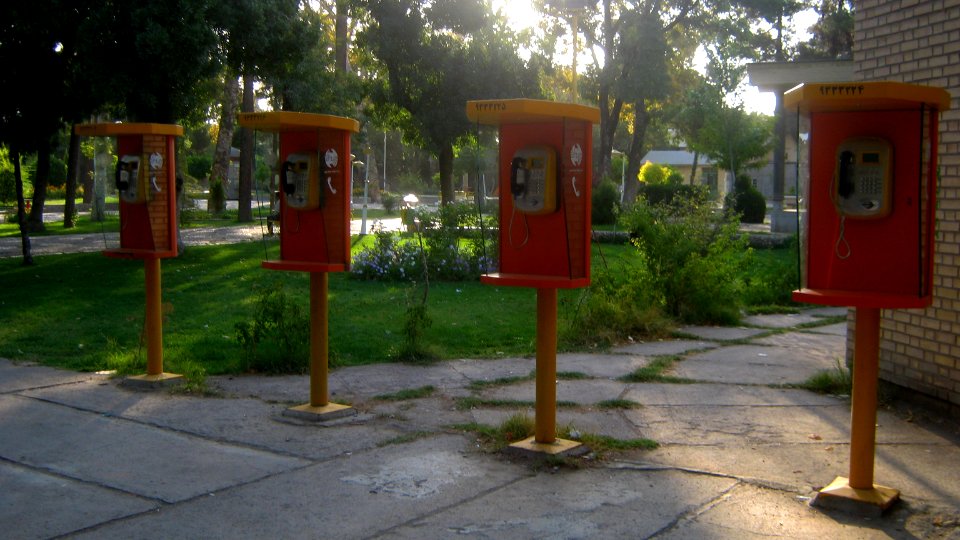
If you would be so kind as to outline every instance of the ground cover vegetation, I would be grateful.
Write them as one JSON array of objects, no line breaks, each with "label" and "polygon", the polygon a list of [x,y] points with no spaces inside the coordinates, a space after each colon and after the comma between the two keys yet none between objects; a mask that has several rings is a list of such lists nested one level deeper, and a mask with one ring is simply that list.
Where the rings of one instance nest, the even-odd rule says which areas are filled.
[{"label": "ground cover vegetation", "polygon": [[[679,322],[733,323],[750,301],[789,310],[788,295],[793,284],[782,277],[795,272],[795,253],[792,249],[749,250],[730,216],[690,202],[671,206],[638,204],[622,221],[635,237],[626,244],[593,244],[593,284],[584,290],[561,291],[559,305],[561,350],[580,350],[604,347],[627,340],[668,335]],[[417,254],[420,266],[405,274],[391,269],[374,276],[364,270],[329,275],[330,364],[340,366],[390,361],[456,358],[490,358],[532,354],[535,349],[535,291],[479,284],[479,271],[447,273],[423,270],[450,257],[452,243],[463,253],[471,253],[485,234],[461,225],[462,219],[434,219],[436,224],[412,233],[380,233],[354,238],[353,250],[357,269],[368,254],[381,252],[387,244]],[[309,279],[306,274],[263,271],[259,262],[279,256],[276,238],[242,244],[188,248],[180,257],[163,261],[165,363],[170,370],[200,375],[247,372],[301,373],[307,370]],[[13,258],[0,261],[3,319],[0,329],[0,356],[82,370],[115,369],[124,374],[144,370],[146,358],[143,336],[143,267],[136,261],[120,261],[92,253],[38,257],[38,264],[26,268]],[[404,265],[405,259],[398,257],[386,265]]]}]

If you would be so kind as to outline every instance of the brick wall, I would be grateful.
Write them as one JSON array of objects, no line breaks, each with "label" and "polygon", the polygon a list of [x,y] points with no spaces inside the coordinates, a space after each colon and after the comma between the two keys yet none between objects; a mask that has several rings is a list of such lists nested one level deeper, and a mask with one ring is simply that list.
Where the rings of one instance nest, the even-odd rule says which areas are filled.
[{"label": "brick wall", "polygon": [[[882,379],[941,400],[955,408],[960,407],[960,0],[863,0],[856,3],[854,54],[857,76],[860,80],[888,80],[942,87],[952,94],[951,109],[941,115],[939,155],[941,178],[938,193],[937,230],[933,305],[925,310],[884,310],[881,324],[880,367]],[[847,351],[852,356],[853,336],[851,320]]]}]

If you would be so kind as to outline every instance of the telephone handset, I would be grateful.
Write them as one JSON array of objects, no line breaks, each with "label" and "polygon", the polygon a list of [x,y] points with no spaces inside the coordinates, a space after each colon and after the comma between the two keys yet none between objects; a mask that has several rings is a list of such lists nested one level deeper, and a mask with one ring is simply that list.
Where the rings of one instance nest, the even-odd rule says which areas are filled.
[{"label": "telephone handset", "polygon": [[292,208],[303,211],[318,209],[322,204],[322,191],[319,186],[318,173],[318,160],[316,155],[310,154],[290,154],[281,166],[281,184],[286,196],[286,203]]},{"label": "telephone handset", "polygon": [[541,145],[523,147],[515,153],[511,162],[510,181],[511,192],[515,209],[526,214],[535,215],[549,214],[557,209],[557,159],[555,150],[549,146]]},{"label": "telephone handset", "polygon": [[888,216],[892,210],[892,164],[893,154],[892,147],[887,140],[877,137],[855,137],[844,140],[837,148],[834,181],[831,195],[836,209],[841,216],[856,219],[875,219]]},{"label": "telephone handset", "polygon": [[115,183],[120,199],[127,203],[134,204],[143,203],[147,201],[146,171],[143,160],[139,155],[124,155],[119,157],[116,168]]}]

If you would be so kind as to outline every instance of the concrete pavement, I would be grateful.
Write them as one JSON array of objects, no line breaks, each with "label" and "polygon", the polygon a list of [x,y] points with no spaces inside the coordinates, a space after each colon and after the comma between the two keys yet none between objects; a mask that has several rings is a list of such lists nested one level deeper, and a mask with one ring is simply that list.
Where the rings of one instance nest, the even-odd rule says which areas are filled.
[{"label": "concrete pavement", "polygon": [[[591,454],[559,465],[486,451],[474,433],[456,426],[479,424],[495,426],[518,411],[532,416],[534,359],[456,360],[425,366],[390,364],[336,369],[330,375],[331,400],[354,405],[359,415],[318,425],[282,416],[284,409],[308,400],[309,377],[209,377],[210,397],[166,391],[135,391],[104,374],[75,373],[0,360],[0,529],[7,538],[653,538],[960,538],[960,448],[955,424],[897,410],[880,410],[877,421],[876,482],[902,490],[902,500],[883,517],[864,518],[812,508],[808,503],[817,490],[848,470],[849,400],[789,387],[843,359],[845,324],[829,318],[846,310],[820,309],[796,315],[754,316],[744,328],[684,327],[682,339],[630,344],[604,353],[558,355],[558,426],[621,439],[650,438],[660,443],[658,449]],[[666,354],[676,358],[670,373],[686,384],[624,382],[620,378]],[[396,392],[430,386],[424,398],[394,399]]]}]

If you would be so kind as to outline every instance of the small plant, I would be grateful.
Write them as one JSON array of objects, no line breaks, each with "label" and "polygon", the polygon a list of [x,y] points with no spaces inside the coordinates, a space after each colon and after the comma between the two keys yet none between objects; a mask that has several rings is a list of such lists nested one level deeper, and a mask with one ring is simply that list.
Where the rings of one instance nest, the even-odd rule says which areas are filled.
[{"label": "small plant", "polygon": [[503,421],[499,427],[499,431],[503,440],[508,443],[524,440],[534,435],[535,431],[535,422],[533,418],[523,413],[516,413]]},{"label": "small plant", "polygon": [[235,324],[237,340],[243,349],[247,369],[258,372],[277,374],[286,373],[304,373],[308,368],[310,336],[310,327],[309,318],[302,308],[284,293],[282,282],[262,290],[256,302],[253,322],[240,322]]},{"label": "small plant", "polygon": [[650,363],[619,379],[624,382],[646,383],[649,382],[672,383],[683,383],[692,382],[690,380],[664,375],[663,373],[671,368],[675,362],[679,361],[681,357],[670,355],[654,357]]},{"label": "small plant", "polygon": [[834,369],[819,371],[799,386],[810,391],[820,394],[839,395],[850,395],[852,390],[852,377],[850,372],[838,358]]},{"label": "small plant", "polygon": [[605,400],[597,403],[597,407],[601,409],[635,409],[641,406],[639,403],[630,400],[622,399],[613,399],[609,400]]}]

